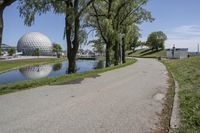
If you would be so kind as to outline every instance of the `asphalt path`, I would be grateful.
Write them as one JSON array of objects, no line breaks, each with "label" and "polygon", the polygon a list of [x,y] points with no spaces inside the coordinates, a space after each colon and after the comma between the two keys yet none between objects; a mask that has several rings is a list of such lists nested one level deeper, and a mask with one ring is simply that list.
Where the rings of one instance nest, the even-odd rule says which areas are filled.
[{"label": "asphalt path", "polygon": [[46,86],[0,96],[0,133],[148,133],[153,131],[159,127],[159,115],[163,109],[163,105],[168,86],[167,82],[168,78],[165,66],[161,63],[154,59],[139,59],[135,64],[122,68],[103,73],[93,77],[82,79],[62,85]]}]

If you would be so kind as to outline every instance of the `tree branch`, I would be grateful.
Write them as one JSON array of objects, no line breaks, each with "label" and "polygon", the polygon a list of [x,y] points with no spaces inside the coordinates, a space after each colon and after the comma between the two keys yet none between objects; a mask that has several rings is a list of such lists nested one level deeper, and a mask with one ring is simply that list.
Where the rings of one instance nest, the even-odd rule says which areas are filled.
[{"label": "tree branch", "polygon": [[109,43],[108,42],[103,34],[103,32],[99,22],[98,12],[94,4],[92,4],[92,6],[97,16],[96,15],[97,23],[98,27],[101,35],[105,43]]},{"label": "tree branch", "polygon": [[120,25],[125,21],[127,17],[128,17],[132,14],[136,12],[142,5],[146,3],[146,1],[144,1],[138,5],[135,9],[129,11],[125,16],[120,23]]},{"label": "tree branch", "polygon": [[80,17],[84,10],[94,2],[96,0],[90,0],[86,5],[86,6],[81,9],[78,14],[77,17]]}]

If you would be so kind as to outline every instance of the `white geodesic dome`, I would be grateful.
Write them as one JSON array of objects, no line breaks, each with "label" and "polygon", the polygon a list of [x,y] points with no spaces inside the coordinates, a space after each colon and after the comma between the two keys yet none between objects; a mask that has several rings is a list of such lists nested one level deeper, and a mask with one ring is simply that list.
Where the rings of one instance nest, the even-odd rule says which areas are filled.
[{"label": "white geodesic dome", "polygon": [[43,34],[39,32],[31,32],[27,33],[20,38],[17,45],[17,50],[18,52],[22,52],[25,55],[34,55],[34,51],[37,49],[39,49],[40,53],[40,55],[52,55],[52,48],[53,46],[49,38]]}]

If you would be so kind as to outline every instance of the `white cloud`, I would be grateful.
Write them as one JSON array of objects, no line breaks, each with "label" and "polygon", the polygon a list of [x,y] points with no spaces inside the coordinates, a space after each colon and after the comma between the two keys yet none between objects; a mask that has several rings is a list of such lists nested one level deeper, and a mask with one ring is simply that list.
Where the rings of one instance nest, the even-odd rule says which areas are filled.
[{"label": "white cloud", "polygon": [[197,44],[200,43],[200,26],[196,25],[183,25],[178,27],[177,27],[173,29],[167,33],[168,39],[165,44],[166,46],[166,48],[171,48],[174,44],[176,47],[183,48],[189,48],[189,51],[197,51]]},{"label": "white cloud", "polygon": [[192,36],[190,35],[195,36],[200,36],[200,26],[196,25],[182,25],[184,26],[180,26],[176,28],[175,27],[175,32],[178,33],[187,35]]}]

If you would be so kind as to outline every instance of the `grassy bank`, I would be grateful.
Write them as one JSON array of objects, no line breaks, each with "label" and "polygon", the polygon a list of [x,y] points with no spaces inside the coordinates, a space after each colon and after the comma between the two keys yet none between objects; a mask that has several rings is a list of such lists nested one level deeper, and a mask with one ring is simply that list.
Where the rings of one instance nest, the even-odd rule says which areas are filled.
[{"label": "grassy bank", "polygon": [[129,56],[136,57],[152,58],[164,57],[166,57],[166,51],[164,50],[154,51],[153,49],[153,51],[150,49],[141,49],[139,50],[134,51],[136,52],[129,53]]},{"label": "grassy bank", "polygon": [[164,62],[168,68],[168,70],[172,72],[174,75],[176,80],[178,81],[180,88],[179,96],[180,100],[180,107],[181,123],[180,130],[179,128],[180,133],[195,133],[200,132],[200,56],[196,56],[188,59],[177,60],[173,60],[165,61]]},{"label": "grassy bank", "polygon": [[1,72],[17,68],[25,66],[34,65],[40,64],[44,64],[58,62],[65,59],[62,58],[58,59],[59,58],[37,58],[35,59],[30,59],[18,60],[2,61],[0,63],[0,72]]},{"label": "grassy bank", "polygon": [[46,85],[58,84],[62,84],[70,81],[87,77],[89,77],[97,75],[100,73],[108,71],[119,68],[127,66],[134,63],[136,60],[129,59],[126,63],[121,65],[108,67],[109,68],[98,69],[82,73],[72,74],[59,76],[43,78],[35,80],[29,80],[16,82],[12,83],[4,84],[0,85],[0,95],[5,94],[22,90],[26,89],[33,88]]}]

